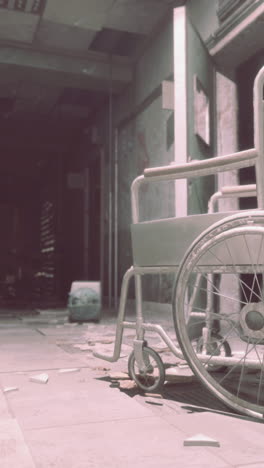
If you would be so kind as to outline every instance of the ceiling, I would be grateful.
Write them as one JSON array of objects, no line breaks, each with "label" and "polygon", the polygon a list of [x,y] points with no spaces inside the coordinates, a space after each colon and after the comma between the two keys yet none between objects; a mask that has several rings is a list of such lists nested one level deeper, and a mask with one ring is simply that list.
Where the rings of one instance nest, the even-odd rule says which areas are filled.
[{"label": "ceiling", "polygon": [[[17,152],[18,146],[23,154],[39,151],[46,153],[65,150],[72,141],[76,131],[80,129],[95,110],[107,97],[111,86],[113,93],[119,93],[132,79],[133,61],[147,40],[152,36],[173,7],[182,5],[185,1],[175,0],[0,0],[0,117],[2,132],[0,143],[0,150],[11,156],[4,160],[12,167],[12,154]],[[21,171],[26,165],[24,156],[21,163],[21,169],[16,159],[17,170]],[[1,168],[4,163],[1,157]]]}]

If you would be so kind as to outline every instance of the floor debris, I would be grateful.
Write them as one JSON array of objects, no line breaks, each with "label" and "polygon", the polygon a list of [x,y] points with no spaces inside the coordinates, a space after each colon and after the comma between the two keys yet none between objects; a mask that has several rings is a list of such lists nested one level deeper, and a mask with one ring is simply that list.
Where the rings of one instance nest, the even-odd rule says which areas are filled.
[{"label": "floor debris", "polygon": [[159,406],[163,406],[163,403],[156,401],[153,399],[147,399],[149,400],[145,400],[145,403],[152,405]]},{"label": "floor debris", "polygon": [[94,367],[93,370],[104,371],[109,371],[110,369],[110,368],[102,366],[96,366],[98,367]]},{"label": "floor debris", "polygon": [[62,373],[67,373],[76,372],[80,371],[80,368],[66,368],[64,369],[59,369],[59,371],[57,372]]},{"label": "floor debris", "polygon": [[84,351],[91,350],[91,345],[85,344],[76,344],[72,347],[82,350],[80,351]]},{"label": "floor debris", "polygon": [[104,344],[110,344],[114,343],[115,339],[115,337],[111,338],[102,338],[104,339],[100,338],[98,341],[99,343]]},{"label": "floor debris", "polygon": [[18,387],[5,387],[3,390],[4,393],[8,393],[13,391],[17,391],[19,390]]},{"label": "floor debris", "polygon": [[108,377],[113,380],[130,380],[130,378],[128,374],[124,372],[112,372],[108,374]]},{"label": "floor debris", "polygon": [[46,384],[48,382],[49,378],[48,374],[44,373],[36,375],[30,377],[29,379],[31,382],[40,383]]},{"label": "floor debris", "polygon": [[162,395],[161,394],[149,393],[145,393],[145,397],[153,398],[162,399]]},{"label": "floor debris", "polygon": [[129,390],[137,388],[137,385],[135,381],[131,380],[122,380],[121,382],[120,380],[119,388],[125,390]]},{"label": "floor debris", "polygon": [[205,446],[220,447],[220,442],[207,436],[203,434],[197,434],[185,440],[184,441],[184,446]]},{"label": "floor debris", "polygon": [[195,376],[190,368],[182,367],[174,367],[172,368],[166,369],[166,376],[165,380],[168,382],[177,383],[183,383],[190,382],[196,379],[196,377]]}]

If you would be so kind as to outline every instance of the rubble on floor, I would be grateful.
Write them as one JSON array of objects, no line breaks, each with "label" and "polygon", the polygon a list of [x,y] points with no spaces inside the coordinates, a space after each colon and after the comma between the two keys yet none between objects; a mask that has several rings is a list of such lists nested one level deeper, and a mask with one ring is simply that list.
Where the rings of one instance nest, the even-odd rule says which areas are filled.
[{"label": "rubble on floor", "polygon": [[5,387],[3,390],[4,393],[9,393],[14,391],[18,391],[19,390],[18,387]]},{"label": "rubble on floor", "polygon": [[135,381],[133,380],[124,380],[119,382],[119,388],[123,390],[132,390],[137,388],[137,385]]},{"label": "rubble on floor", "polygon": [[112,372],[108,374],[108,377],[112,380],[129,380],[130,378],[128,374],[129,373],[121,372]]},{"label": "rubble on floor", "polygon": [[191,369],[187,366],[183,366],[183,367],[178,366],[176,367],[171,367],[167,369],[166,370],[166,376],[165,380],[170,383],[186,383],[194,381],[196,378]]},{"label": "rubble on floor", "polygon": [[211,438],[206,435],[202,434],[197,434],[193,436],[184,440],[184,446],[205,446],[216,447],[220,447],[220,445],[219,441],[216,440]]},{"label": "rubble on floor", "polygon": [[64,369],[59,369],[58,373],[59,372],[60,373],[64,373],[79,372],[80,370],[80,368],[66,368]]},{"label": "rubble on floor", "polygon": [[45,384],[48,382],[49,378],[48,374],[44,373],[36,375],[33,376],[30,376],[29,380],[32,382],[38,383]]}]

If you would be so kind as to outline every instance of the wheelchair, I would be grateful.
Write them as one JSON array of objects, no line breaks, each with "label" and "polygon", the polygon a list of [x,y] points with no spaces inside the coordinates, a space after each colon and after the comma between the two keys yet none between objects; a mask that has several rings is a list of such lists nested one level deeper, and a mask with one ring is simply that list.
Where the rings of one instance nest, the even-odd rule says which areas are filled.
[{"label": "wheelchair", "polygon": [[[264,103],[263,99],[264,67],[258,72],[254,82],[254,148],[226,155],[198,161],[193,160],[185,164],[144,169],[144,173],[133,181],[131,188],[132,210],[132,230],[133,265],[123,276],[117,321],[115,345],[112,357],[96,353],[97,357],[113,362],[119,360],[124,328],[134,329],[136,336],[133,343],[133,350],[128,361],[129,374],[141,389],[147,392],[154,392],[161,388],[165,380],[164,365],[159,354],[147,345],[146,332],[156,332],[175,356],[185,360],[199,380],[220,400],[235,411],[254,418],[262,419],[264,415],[264,185]],[[256,173],[256,185],[224,187],[211,200],[208,213],[177,218],[140,221],[139,212],[139,193],[145,183],[185,179],[206,176],[225,171],[236,170],[255,165]],[[145,323],[142,305],[142,276],[149,274],[153,275],[175,273],[175,283],[172,296],[172,312],[176,335],[175,343],[160,324]],[[253,196],[257,195],[257,208],[252,210],[228,212],[217,212],[213,206],[217,198],[225,196]],[[136,315],[134,322],[126,320],[125,315],[128,287],[131,277],[135,281]]]}]

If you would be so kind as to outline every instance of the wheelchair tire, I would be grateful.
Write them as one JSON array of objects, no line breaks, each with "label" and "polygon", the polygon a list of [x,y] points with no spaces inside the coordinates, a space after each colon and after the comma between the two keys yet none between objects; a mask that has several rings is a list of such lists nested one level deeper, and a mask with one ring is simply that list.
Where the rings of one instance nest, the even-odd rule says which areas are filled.
[{"label": "wheelchair tire", "polygon": [[[213,226],[200,235],[187,252],[180,266],[176,280],[173,296],[173,313],[176,335],[184,356],[193,371],[207,388],[228,406],[236,411],[255,418],[263,419],[264,415],[264,264],[264,213],[260,211],[236,215]],[[203,354],[199,354],[199,348],[195,347],[190,337],[190,317],[194,317],[194,324],[199,326],[199,321],[204,325],[208,311],[207,305],[209,293],[215,300],[211,303],[218,304],[219,310],[212,309],[209,313],[212,321],[217,320],[222,338],[221,343],[229,341],[233,351],[233,356],[229,356],[229,349],[222,361],[216,357],[216,353],[208,350]],[[188,299],[193,293],[194,282],[193,278],[194,274],[202,274],[207,285],[202,287],[197,293],[197,298],[192,307],[188,307]],[[216,287],[211,279],[216,272],[220,277],[220,285]],[[240,254],[244,257],[239,264],[236,260]],[[243,274],[250,276],[250,280],[243,279]]]},{"label": "wheelchair tire", "polygon": [[142,372],[141,373],[136,362],[134,351],[130,354],[128,362],[128,370],[130,378],[134,380],[140,389],[146,392],[154,392],[162,389],[165,379],[165,372],[163,363],[158,353],[156,353],[153,349],[148,347],[143,347],[143,356],[146,367],[146,371]]}]

